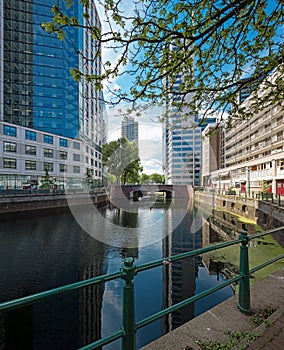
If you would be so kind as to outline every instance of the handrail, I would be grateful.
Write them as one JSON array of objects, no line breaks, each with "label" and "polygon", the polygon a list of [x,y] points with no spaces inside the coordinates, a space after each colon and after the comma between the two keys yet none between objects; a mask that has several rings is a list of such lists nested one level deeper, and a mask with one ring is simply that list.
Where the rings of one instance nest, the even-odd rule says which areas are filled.
[{"label": "handrail", "polygon": [[29,305],[41,300],[67,292],[72,291],[86,287],[98,283],[105,282],[121,277],[121,272],[117,272],[111,274],[98,276],[93,278],[82,281],[77,282],[59,287],[27,296],[12,300],[5,302],[0,303],[0,311],[10,310],[16,308],[23,306]]},{"label": "handrail", "polygon": [[[147,263],[136,267],[134,264],[134,258],[126,258],[119,272],[103,275],[66,285],[13,300],[0,303],[0,311],[7,311],[37,302],[53,296],[76,290],[99,283],[103,283],[109,281],[119,278],[124,279],[123,294],[122,324],[121,329],[109,335],[83,347],[79,350],[87,350],[96,349],[102,346],[110,343],[122,337],[122,350],[132,350],[136,349],[136,340],[135,335],[137,330],[185,306],[211,294],[235,282],[239,281],[239,298],[238,307],[241,312],[246,313],[250,313],[250,296],[249,275],[279,260],[284,258],[284,254],[275,257],[249,270],[248,247],[248,242],[253,239],[284,230],[284,226],[278,228],[265,231],[265,232],[249,235],[244,231],[240,233],[239,238],[229,241],[179,254]],[[240,272],[235,276],[218,285],[182,301],[137,322],[135,320],[134,276],[141,272],[160,266],[167,265],[173,262],[237,244],[240,244]]]}]

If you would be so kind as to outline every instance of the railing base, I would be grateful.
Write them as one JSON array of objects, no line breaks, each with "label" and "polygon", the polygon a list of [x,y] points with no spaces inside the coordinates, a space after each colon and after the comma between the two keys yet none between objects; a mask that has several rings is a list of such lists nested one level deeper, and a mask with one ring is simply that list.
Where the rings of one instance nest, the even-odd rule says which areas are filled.
[{"label": "railing base", "polygon": [[251,308],[247,309],[243,307],[239,304],[238,303],[238,308],[243,314],[250,315],[252,314],[252,310],[250,309]]}]

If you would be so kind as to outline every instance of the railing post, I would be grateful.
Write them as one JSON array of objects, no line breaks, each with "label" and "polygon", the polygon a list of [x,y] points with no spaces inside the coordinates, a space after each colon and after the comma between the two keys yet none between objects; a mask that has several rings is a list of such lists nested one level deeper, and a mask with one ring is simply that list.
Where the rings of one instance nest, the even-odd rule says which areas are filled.
[{"label": "railing post", "polygon": [[122,279],[124,279],[123,294],[122,322],[122,326],[124,333],[122,343],[122,350],[136,350],[136,338],[135,331],[136,333],[135,316],[134,289],[134,285],[133,280],[136,273],[136,268],[134,264],[134,258],[130,257],[125,259],[121,270],[122,272]]},{"label": "railing post", "polygon": [[281,206],[281,198],[279,193],[278,196],[278,206]]},{"label": "railing post", "polygon": [[251,313],[250,306],[250,292],[249,269],[248,245],[248,243],[249,239],[246,231],[242,231],[239,236],[242,241],[240,247],[240,274],[244,277],[240,280],[239,287],[239,300],[238,307],[241,312],[246,314],[250,314]]}]

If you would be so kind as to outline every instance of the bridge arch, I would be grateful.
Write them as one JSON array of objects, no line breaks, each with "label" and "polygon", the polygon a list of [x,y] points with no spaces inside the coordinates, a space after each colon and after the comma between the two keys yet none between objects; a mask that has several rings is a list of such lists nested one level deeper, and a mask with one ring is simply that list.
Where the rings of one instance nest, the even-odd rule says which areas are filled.
[{"label": "bridge arch", "polygon": [[141,184],[143,185],[130,185],[112,186],[110,192],[110,196],[114,198],[124,198],[131,199],[136,196],[138,197],[142,195],[147,192],[147,193],[151,193],[160,192],[166,193],[166,198],[174,198],[172,197],[181,198],[188,198],[188,199],[192,198],[192,187],[185,185],[147,185]]}]

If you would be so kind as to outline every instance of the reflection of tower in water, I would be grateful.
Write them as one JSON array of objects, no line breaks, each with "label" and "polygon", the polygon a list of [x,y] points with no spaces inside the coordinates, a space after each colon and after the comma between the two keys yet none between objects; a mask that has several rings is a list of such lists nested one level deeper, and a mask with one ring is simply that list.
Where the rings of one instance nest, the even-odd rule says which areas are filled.
[{"label": "reflection of tower in water", "polygon": [[[81,347],[102,338],[101,330],[102,330],[101,324],[102,314],[101,316],[103,297],[105,287],[103,283],[97,283],[97,284],[78,290],[78,306],[79,328],[79,347]],[[103,249],[98,249],[100,246],[97,241],[94,247],[94,255],[93,264],[85,266],[84,270],[80,273],[80,280],[84,280],[99,276],[107,273],[107,265],[103,257],[104,253]]]},{"label": "reflection of tower in water", "polygon": [[[196,258],[187,258],[182,260],[168,264],[164,267],[163,276],[163,308],[166,308],[172,305],[174,305],[194,295],[195,293],[196,284],[195,280],[198,272],[198,266]],[[171,210],[171,215],[169,215],[168,230],[171,233],[163,240],[163,256],[166,257],[190,251],[201,247],[201,236],[200,231],[194,232],[193,225],[193,220],[197,219],[193,217],[193,212],[188,212],[185,214],[184,209],[175,208]],[[163,333],[173,330],[182,324],[190,320],[194,317],[194,304],[192,303],[174,312],[167,317],[162,325],[162,329]]]},{"label": "reflection of tower in water", "polygon": [[[102,336],[102,325],[101,321],[102,317],[102,313],[103,295],[105,290],[105,286],[102,282],[78,291],[78,306],[80,334],[79,347],[82,347],[101,338]],[[93,263],[86,266],[82,264],[85,268],[80,274],[79,280],[84,280],[92,278],[96,276],[102,275],[107,273],[107,264],[105,258],[105,252],[103,247],[98,241],[94,241],[94,245],[91,241],[87,244],[93,245],[88,249],[92,249]],[[138,223],[138,212],[128,212],[121,209],[117,209],[112,212],[108,219],[116,225],[124,227],[137,227]],[[129,248],[125,243],[125,248],[121,249],[121,254],[123,257],[130,256],[136,258],[138,257],[138,240],[137,243],[134,236],[134,241],[129,243]]]}]

